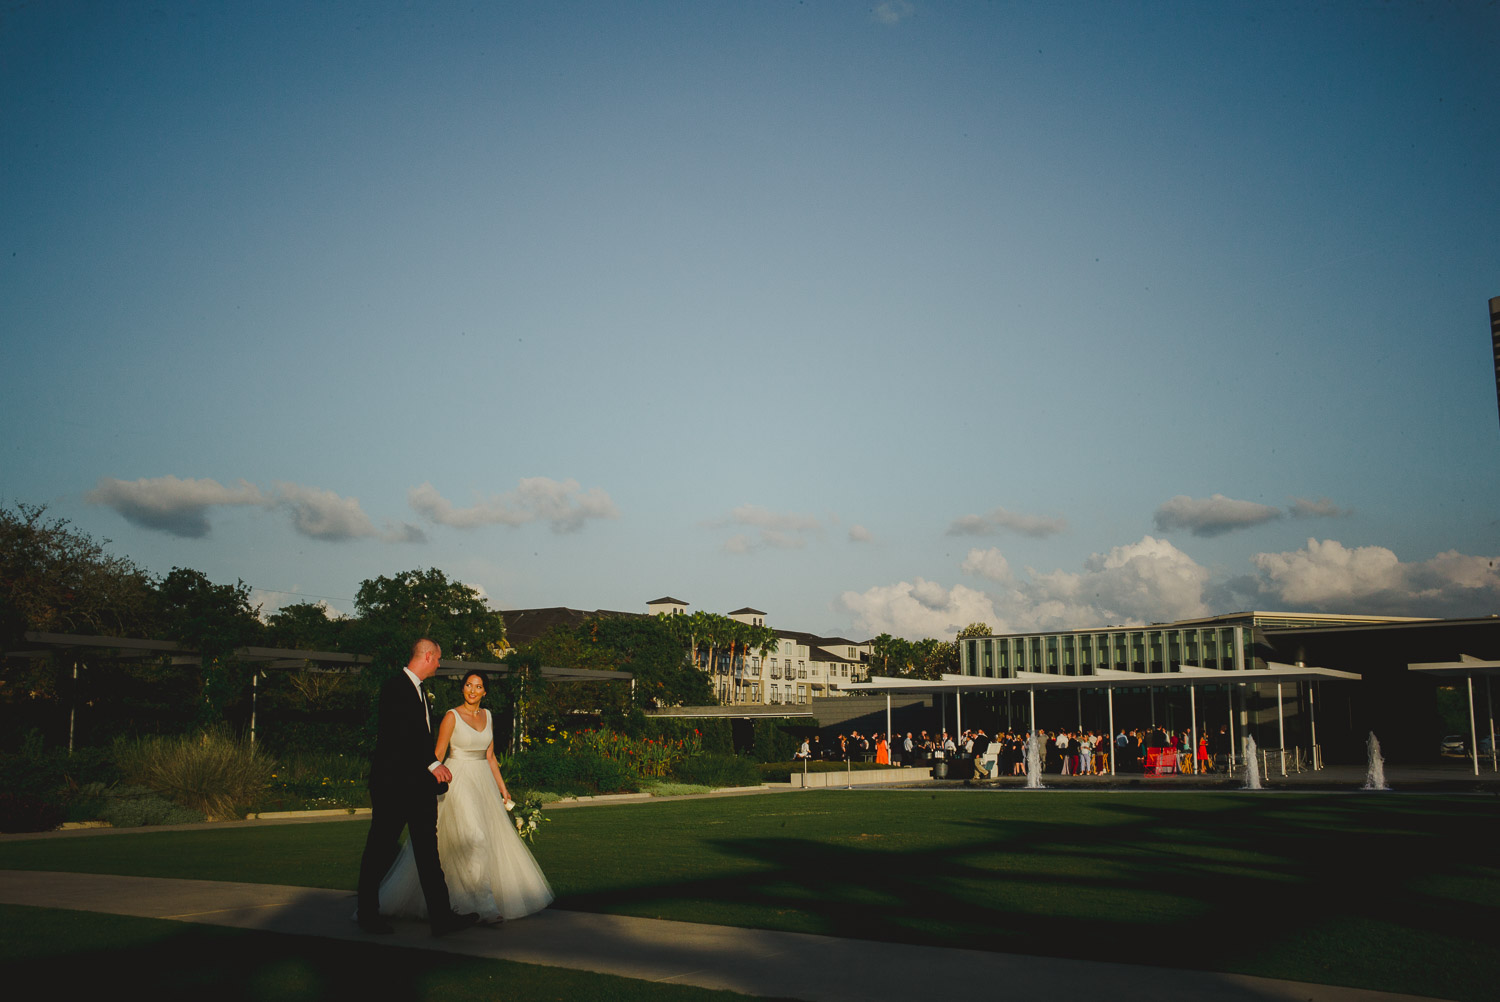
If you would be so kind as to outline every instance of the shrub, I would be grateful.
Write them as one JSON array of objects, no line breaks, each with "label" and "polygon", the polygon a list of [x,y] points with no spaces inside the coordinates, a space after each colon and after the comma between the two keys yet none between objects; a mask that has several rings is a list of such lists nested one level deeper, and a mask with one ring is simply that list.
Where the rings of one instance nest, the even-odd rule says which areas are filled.
[{"label": "shrub", "polygon": [[275,764],[267,757],[218,729],[200,734],[175,737],[150,737],[118,742],[115,752],[121,771],[129,783],[146,787],[212,819],[226,819],[239,816],[243,808],[259,800],[267,789]]},{"label": "shrub", "polygon": [[38,733],[31,732],[19,753],[0,755],[0,821],[0,830],[12,832],[51,830],[66,820],[73,820],[71,802],[76,799],[80,788],[94,782],[110,783],[120,779],[110,751],[102,749],[81,749],[70,754],[60,751],[47,752],[43,747]]},{"label": "shrub", "polygon": [[368,762],[363,756],[352,754],[310,752],[285,756],[277,763],[269,781],[269,787],[256,805],[263,811],[348,808],[369,806],[368,781]]},{"label": "shrub", "polygon": [[637,787],[636,775],[630,766],[593,751],[582,749],[572,751],[553,745],[530,749],[510,757],[506,764],[507,784],[513,783],[528,790],[549,791],[573,795],[634,791]]},{"label": "shrub", "polygon": [[0,832],[14,833],[48,831],[55,829],[63,822],[65,815],[61,803],[33,794],[0,792]]},{"label": "shrub", "polygon": [[705,752],[729,755],[734,754],[733,728],[730,720],[723,718],[710,718],[699,721],[702,731],[703,748]]},{"label": "shrub", "polygon": [[675,776],[682,783],[704,785],[715,788],[760,785],[762,780],[756,763],[741,756],[712,753],[705,753],[686,760],[678,766]]},{"label": "shrub", "polygon": [[661,778],[671,774],[677,764],[701,751],[701,741],[697,731],[693,730],[682,737],[631,737],[609,730],[562,731],[561,742],[570,753],[605,757],[626,766],[639,778]]},{"label": "shrub", "polygon": [[799,742],[797,738],[784,728],[785,720],[760,719],[754,722],[754,755],[759,762],[777,762],[789,760],[798,747]]},{"label": "shrub", "polygon": [[146,787],[118,785],[110,786],[96,782],[83,787],[70,805],[68,812],[69,820],[78,821],[102,820],[114,827],[137,827],[149,825],[176,824],[204,821],[204,813],[186,808],[167,800]]}]

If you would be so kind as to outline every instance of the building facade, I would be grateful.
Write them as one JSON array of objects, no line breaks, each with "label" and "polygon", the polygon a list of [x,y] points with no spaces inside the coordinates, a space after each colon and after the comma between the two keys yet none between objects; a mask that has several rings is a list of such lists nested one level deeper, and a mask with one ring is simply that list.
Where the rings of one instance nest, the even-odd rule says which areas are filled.
[{"label": "building facade", "polygon": [[1087,676],[1099,669],[1153,674],[1170,672],[1184,666],[1226,671],[1264,669],[1277,655],[1264,636],[1266,630],[1422,622],[1413,618],[1281,613],[1253,611],[1143,626],[1000,635],[959,640],[960,675],[982,678],[1015,678],[1018,671],[1068,676]]},{"label": "building facade", "polygon": [[[727,705],[771,705],[806,706],[812,698],[846,695],[840,685],[867,679],[871,643],[786,630],[773,630],[777,641],[773,650],[747,649],[741,643],[711,647],[700,639],[693,663],[710,675],[713,689],[720,702]],[[646,603],[647,613],[596,610],[592,612],[562,607],[502,611],[512,647],[527,643],[560,626],[574,629],[590,618],[606,617],[687,616],[690,603],[667,595]],[[764,611],[745,606],[727,614],[728,619],[761,629],[769,629]]]}]

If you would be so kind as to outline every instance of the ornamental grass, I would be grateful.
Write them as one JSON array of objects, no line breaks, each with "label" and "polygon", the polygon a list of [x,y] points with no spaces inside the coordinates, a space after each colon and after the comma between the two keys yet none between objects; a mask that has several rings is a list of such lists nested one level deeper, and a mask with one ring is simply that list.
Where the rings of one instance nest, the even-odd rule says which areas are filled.
[{"label": "ornamental grass", "polygon": [[118,741],[115,750],[115,759],[126,782],[159,792],[181,806],[202,812],[209,820],[222,820],[240,816],[244,808],[262,799],[276,766],[271,758],[221,730],[212,730],[193,735],[145,737]]}]

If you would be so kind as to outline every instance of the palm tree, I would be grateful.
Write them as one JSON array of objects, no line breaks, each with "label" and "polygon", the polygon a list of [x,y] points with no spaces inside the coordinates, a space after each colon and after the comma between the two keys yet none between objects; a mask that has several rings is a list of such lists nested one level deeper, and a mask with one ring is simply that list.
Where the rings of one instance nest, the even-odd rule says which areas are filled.
[{"label": "palm tree", "polygon": [[[738,680],[742,688],[745,675],[744,652],[749,633],[753,628],[739,620],[727,619],[723,625],[723,632],[719,638],[729,646],[729,673]],[[736,673],[736,651],[740,652],[738,670]]]},{"label": "palm tree", "polygon": [[765,626],[748,627],[747,647],[757,651],[762,660],[763,664],[768,663],[768,659],[779,647],[779,637],[775,629]]},{"label": "palm tree", "polygon": [[889,676],[890,660],[894,638],[888,633],[883,633],[871,641],[872,654],[882,659],[883,663],[882,674]]}]

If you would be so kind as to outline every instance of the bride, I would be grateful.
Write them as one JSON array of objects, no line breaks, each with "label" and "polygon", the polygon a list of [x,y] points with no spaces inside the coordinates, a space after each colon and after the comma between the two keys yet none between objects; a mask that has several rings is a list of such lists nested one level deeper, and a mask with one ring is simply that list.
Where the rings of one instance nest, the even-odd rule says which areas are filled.
[{"label": "bride", "polygon": [[[549,884],[518,833],[505,806],[511,801],[494,754],[492,713],[479,706],[486,692],[482,674],[470,671],[463,679],[463,705],[446,712],[439,729],[434,758],[445,763],[453,775],[448,791],[438,798],[437,838],[440,859],[454,909],[459,912],[476,912],[482,921],[495,922],[522,917],[544,909],[555,897]],[[379,887],[380,914],[425,919],[427,910],[409,840]]]}]

